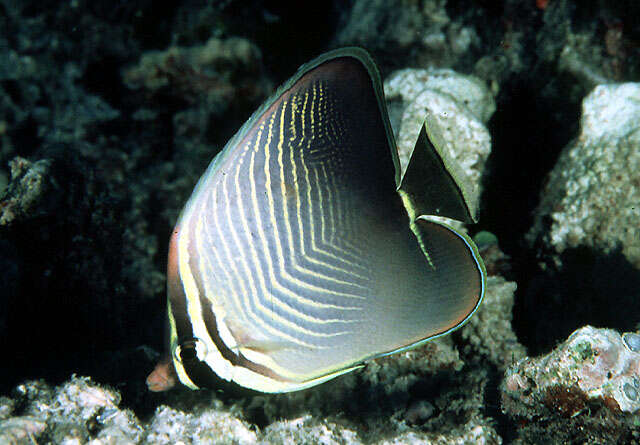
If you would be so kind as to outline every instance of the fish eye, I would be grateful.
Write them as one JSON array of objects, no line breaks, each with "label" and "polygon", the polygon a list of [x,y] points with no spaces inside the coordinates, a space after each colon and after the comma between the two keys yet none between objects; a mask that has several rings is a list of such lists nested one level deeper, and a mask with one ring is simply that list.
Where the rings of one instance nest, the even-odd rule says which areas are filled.
[{"label": "fish eye", "polygon": [[192,363],[196,361],[202,361],[206,355],[206,344],[201,340],[195,337],[182,340],[174,350],[174,355],[175,359],[182,363]]}]

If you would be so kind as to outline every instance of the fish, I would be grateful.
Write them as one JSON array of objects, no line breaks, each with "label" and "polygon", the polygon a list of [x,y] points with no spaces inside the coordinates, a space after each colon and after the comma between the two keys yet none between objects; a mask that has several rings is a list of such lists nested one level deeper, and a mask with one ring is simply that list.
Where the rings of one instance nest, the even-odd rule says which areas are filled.
[{"label": "fish", "polygon": [[[330,51],[302,66],[242,126],[209,165],[183,209],[170,238],[167,271],[167,306],[171,363],[180,382],[191,389],[217,388],[224,384],[264,393],[281,393],[307,389],[364,366],[370,360],[415,348],[461,327],[479,307],[486,288],[486,271],[476,245],[467,235],[442,222],[441,216],[472,224],[477,221],[477,206],[467,189],[464,176],[444,149],[446,145],[437,127],[425,119],[406,169],[401,168],[378,69],[365,49],[350,47]],[[147,381],[156,392],[173,385],[166,362],[162,362]]]}]

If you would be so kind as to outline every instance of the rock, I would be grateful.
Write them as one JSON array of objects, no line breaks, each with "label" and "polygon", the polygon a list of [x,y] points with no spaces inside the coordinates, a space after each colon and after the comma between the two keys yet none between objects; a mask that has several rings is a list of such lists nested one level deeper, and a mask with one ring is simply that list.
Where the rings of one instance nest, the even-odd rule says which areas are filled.
[{"label": "rock", "polygon": [[187,412],[161,405],[149,421],[143,423],[129,410],[121,408],[119,392],[96,384],[86,377],[73,377],[60,387],[52,388],[40,380],[27,382],[15,389],[16,400],[4,398],[0,401],[9,413],[13,406],[20,405],[20,412],[0,420],[0,443],[44,435],[54,443],[66,444],[87,443],[92,445],[123,444],[170,444],[181,443],[253,444],[259,440],[255,428],[235,415],[219,401],[215,400],[191,405],[193,412]]},{"label": "rock", "polygon": [[139,443],[142,431],[142,428],[135,417],[130,411],[116,410],[108,410],[99,418],[103,423],[103,427],[97,433],[95,438],[88,442],[91,445],[130,445]]},{"label": "rock", "polygon": [[149,425],[142,443],[151,445],[156,444],[199,443],[234,444],[253,444],[257,442],[257,433],[250,428],[249,424],[235,417],[223,409],[219,402],[198,413],[190,413],[181,411],[165,406],[159,407]]},{"label": "rock", "polygon": [[[427,387],[441,381],[443,397],[447,395],[449,390],[457,391],[460,387],[454,382],[464,365],[450,336],[431,341],[418,348],[367,362],[363,369],[352,372],[336,379],[308,390],[278,395],[258,395],[244,401],[244,411],[255,417],[264,418],[270,423],[275,422],[284,417],[299,417],[309,414],[315,417],[325,417],[337,409],[353,412],[364,417],[370,416],[375,419],[379,415],[387,415],[391,409],[402,413],[412,398],[411,389],[417,385]],[[359,397],[353,397],[354,392],[358,393]]]},{"label": "rock", "polygon": [[72,379],[57,390],[57,393],[53,401],[52,410],[58,414],[66,418],[77,417],[85,422],[95,418],[99,415],[103,417],[105,412],[111,412],[116,410],[117,406],[120,402],[120,394],[112,390],[98,386],[91,382],[89,378],[84,378],[72,377]]},{"label": "rock", "polygon": [[144,88],[150,96],[157,99],[163,95],[183,100],[190,104],[206,103],[210,110],[218,114],[224,112],[234,100],[241,99],[249,104],[262,98],[270,91],[271,86],[262,73],[261,51],[248,40],[240,38],[231,38],[225,39],[211,38],[203,45],[185,48],[173,46],[163,51],[152,51],[144,54],[137,65],[126,69],[123,74],[124,81],[132,89]]},{"label": "rock", "polygon": [[411,405],[407,410],[404,417],[408,424],[421,424],[431,417],[432,417],[435,411],[435,407],[429,402],[425,400],[419,400],[419,401]]},{"label": "rock", "polygon": [[456,430],[446,434],[418,432],[412,431],[406,432],[390,439],[385,439],[375,443],[379,445],[400,445],[404,444],[427,445],[446,445],[469,444],[497,445],[502,444],[502,439],[491,425],[478,423],[472,419],[466,424],[462,425]]},{"label": "rock", "polygon": [[482,356],[503,372],[510,364],[526,356],[526,349],[518,340],[512,328],[512,313],[516,283],[507,281],[501,277],[490,276],[487,281],[487,286],[484,299],[474,315],[460,331],[463,339],[468,343],[468,355]]},{"label": "rock", "polygon": [[392,73],[384,82],[385,95],[390,110],[392,125],[396,134],[401,165],[406,166],[421,127],[427,115],[433,116],[434,122],[444,132],[443,136],[452,157],[457,160],[472,183],[478,184],[486,159],[491,151],[491,139],[487,129],[484,125],[495,111],[495,102],[492,95],[482,81],[472,76],[463,75],[447,69],[404,69]]},{"label": "rock", "polygon": [[90,439],[92,444],[137,444],[141,438],[141,429],[137,420],[131,411],[119,408],[120,396],[118,392],[93,383],[89,378],[72,377],[69,381],[56,388],[52,388],[42,381],[29,381],[18,386],[15,391],[16,401],[20,406],[20,414],[0,422],[0,438],[7,431],[15,437],[37,437],[43,434],[53,443],[67,444],[85,443]]},{"label": "rock", "polygon": [[619,248],[631,264],[640,269],[640,238],[637,233],[640,216],[640,116],[640,84],[636,83],[599,85],[584,99],[580,133],[577,139],[563,150],[544,188],[533,226],[527,234],[527,239],[531,245],[541,242],[543,246],[552,251],[556,264],[560,263],[559,255],[568,248],[587,247],[607,254]]},{"label": "rock", "polygon": [[[545,424],[556,422],[562,424],[551,429],[571,427],[563,419],[576,419],[573,428],[587,421],[592,428],[584,433],[593,435],[614,433],[621,437],[630,434],[640,420],[640,352],[637,348],[640,336],[632,332],[621,336],[617,331],[586,326],[576,331],[564,342],[547,355],[536,358],[524,358],[507,369],[501,388],[503,412],[516,419],[525,419],[529,422]],[[615,442],[613,434],[609,439]]]},{"label": "rock", "polygon": [[[470,200],[477,208],[480,192],[480,181],[486,160],[491,150],[491,137],[484,124],[495,110],[495,103],[492,95],[483,83],[476,78],[459,74],[451,70],[441,69],[436,70],[404,69],[391,74],[384,84],[385,94],[389,109],[390,119],[396,135],[398,151],[401,167],[405,169],[421,128],[426,118],[428,126],[432,127],[440,133],[447,155],[457,163],[461,170],[459,177],[464,186]],[[462,227],[461,223],[445,220],[458,229]]]},{"label": "rock", "polygon": [[362,372],[362,378],[371,385],[382,385],[386,394],[399,393],[407,393],[411,386],[422,379],[427,379],[436,374],[444,371],[453,372],[462,370],[463,364],[450,336],[433,340],[418,348],[374,360],[368,363]]},{"label": "rock", "polygon": [[562,344],[547,355],[536,359],[529,358],[523,359],[508,369],[502,388],[504,407],[508,413],[530,417],[546,413],[573,416],[588,408],[588,403],[602,404],[614,412],[635,413],[640,409],[640,351],[636,348],[638,335],[628,333],[622,336],[614,330],[606,329],[598,329],[587,326],[576,331]]},{"label": "rock", "polygon": [[46,428],[46,423],[33,417],[25,416],[20,417],[15,417],[5,420],[0,421],[0,443],[5,444],[17,444],[33,442],[35,438],[39,437],[43,433]]},{"label": "rock", "polygon": [[354,429],[329,421],[322,421],[307,415],[296,419],[279,421],[270,425],[265,429],[264,434],[260,443],[264,444],[283,445],[293,443],[303,445],[323,444],[332,445],[344,444],[345,445],[355,445],[363,443]]},{"label": "rock", "polygon": [[304,445],[320,444],[335,445],[341,444],[348,445],[357,445],[365,443],[380,445],[420,444],[429,445],[440,445],[472,443],[480,443],[488,445],[497,445],[503,442],[493,427],[487,424],[483,424],[476,419],[459,426],[456,430],[445,433],[427,433],[419,431],[406,430],[402,431],[390,431],[367,439],[361,438],[354,428],[332,421],[320,421],[309,416],[304,416],[295,419],[276,422],[265,429],[261,444],[288,444],[292,443]]},{"label": "rock", "polygon": [[40,205],[49,190],[55,188],[55,182],[50,174],[51,161],[47,159],[42,159],[33,163],[21,157],[16,157],[10,162],[11,178],[8,188],[0,199],[0,226],[8,225],[26,218],[33,218],[42,214],[43,210]]},{"label": "rock", "polygon": [[447,13],[446,1],[436,0],[429,0],[418,2],[403,2],[401,7],[397,4],[381,0],[357,0],[349,11],[344,25],[339,31],[335,39],[337,45],[356,45],[365,47],[374,53],[383,65],[393,66],[400,60],[410,60],[417,66],[451,66],[458,61],[473,48],[479,45],[479,37],[473,28],[461,22],[453,22]]},{"label": "rock", "polygon": [[603,69],[605,66],[601,57],[599,60],[589,60],[589,56],[593,57],[593,53],[601,55],[593,49],[598,47],[591,40],[589,35],[580,34],[576,35],[572,34],[567,34],[567,41],[558,58],[558,70],[570,73],[587,91],[599,84],[611,81],[606,75]]},{"label": "rock", "polygon": [[14,409],[15,403],[16,402],[8,397],[2,396],[0,398],[0,421],[9,418]]}]

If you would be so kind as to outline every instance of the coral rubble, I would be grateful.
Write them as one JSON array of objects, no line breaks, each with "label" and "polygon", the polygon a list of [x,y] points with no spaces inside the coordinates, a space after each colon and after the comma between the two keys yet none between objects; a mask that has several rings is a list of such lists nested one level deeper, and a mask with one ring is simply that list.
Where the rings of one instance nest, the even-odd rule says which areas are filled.
[{"label": "coral rubble", "polygon": [[[636,426],[640,420],[640,354],[637,348],[637,333],[628,333],[622,336],[617,331],[586,326],[576,331],[564,342],[547,355],[536,358],[524,358],[507,369],[501,388],[503,410],[510,416],[523,421],[527,426],[522,435],[533,437],[543,425],[559,437],[565,436],[575,429],[575,439],[605,443],[609,440],[620,443],[633,437],[637,440],[640,433]],[[587,424],[590,428],[584,429]]]},{"label": "coral rubble", "polygon": [[547,247],[559,254],[569,248],[584,246],[608,253],[620,248],[627,260],[640,270],[640,238],[636,234],[640,215],[640,132],[637,124],[640,119],[640,83],[598,85],[584,100],[580,132],[576,140],[565,148],[549,177],[536,216],[535,224],[527,236],[531,243],[541,238]]}]

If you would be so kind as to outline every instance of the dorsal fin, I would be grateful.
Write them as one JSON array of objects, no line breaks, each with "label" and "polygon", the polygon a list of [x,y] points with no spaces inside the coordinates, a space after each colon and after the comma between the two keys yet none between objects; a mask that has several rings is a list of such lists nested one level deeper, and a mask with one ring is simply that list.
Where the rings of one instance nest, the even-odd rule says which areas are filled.
[{"label": "dorsal fin", "polygon": [[431,215],[442,216],[458,220],[467,223],[473,223],[477,221],[477,206],[467,190],[471,189],[466,185],[464,180],[465,176],[455,160],[448,156],[443,148],[443,140],[434,125],[428,125],[424,122],[398,190],[402,196],[410,216],[413,220],[421,215]]},{"label": "dorsal fin", "polygon": [[[401,173],[401,168],[392,127],[389,120],[382,81],[379,71],[375,63],[367,51],[358,47],[343,47],[326,52],[315,59],[300,66],[295,74],[275,91],[250,117],[221,151],[217,160],[221,161],[237,144],[246,134],[249,129],[253,127],[256,121],[288,90],[294,87],[301,78],[323,64],[333,60],[348,57],[354,58],[362,64],[369,76],[382,122],[391,157],[394,167],[396,186],[400,185]],[[212,162],[208,170],[212,172],[215,167]]]}]

